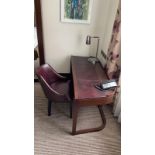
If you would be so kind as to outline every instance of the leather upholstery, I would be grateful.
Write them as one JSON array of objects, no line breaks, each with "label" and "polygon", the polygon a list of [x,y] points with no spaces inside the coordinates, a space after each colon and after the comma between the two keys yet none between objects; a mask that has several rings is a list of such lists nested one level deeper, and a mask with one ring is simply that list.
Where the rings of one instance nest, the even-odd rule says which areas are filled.
[{"label": "leather upholstery", "polygon": [[40,83],[47,98],[51,101],[57,102],[61,102],[72,101],[71,96],[70,91],[71,93],[70,87],[71,81],[65,77],[64,77],[59,74],[48,64],[45,64],[41,66],[36,70],[36,73],[38,77]]}]

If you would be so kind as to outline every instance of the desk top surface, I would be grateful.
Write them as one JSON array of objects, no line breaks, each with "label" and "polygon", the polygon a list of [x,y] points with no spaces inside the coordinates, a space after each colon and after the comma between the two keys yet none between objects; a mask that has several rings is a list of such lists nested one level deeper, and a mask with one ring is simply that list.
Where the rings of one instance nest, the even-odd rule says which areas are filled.
[{"label": "desk top surface", "polygon": [[109,90],[105,91],[101,91],[95,88],[95,85],[100,83],[108,79],[104,71],[104,70],[99,62],[95,64],[95,65],[87,61],[88,57],[72,56],[71,59],[72,72],[73,76],[74,90],[74,98],[75,100],[88,99],[101,98],[109,96],[114,94],[114,91]]}]

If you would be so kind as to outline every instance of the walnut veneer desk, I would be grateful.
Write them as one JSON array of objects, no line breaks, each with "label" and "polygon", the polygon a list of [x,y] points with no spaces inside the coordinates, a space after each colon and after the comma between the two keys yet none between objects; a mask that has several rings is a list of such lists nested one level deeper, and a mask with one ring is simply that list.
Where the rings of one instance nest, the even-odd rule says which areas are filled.
[{"label": "walnut veneer desk", "polygon": [[[71,56],[71,68],[73,79],[74,94],[73,109],[73,120],[72,133],[73,135],[102,130],[105,127],[106,121],[102,108],[102,105],[107,104],[113,103],[114,91],[110,90],[106,91],[101,91],[95,88],[94,85],[99,83],[103,81],[108,79],[100,63],[97,63],[94,65],[87,61],[88,57]],[[76,131],[78,112],[78,111],[81,106],[97,106],[99,110],[102,120],[102,125],[98,127],[94,128],[80,130]]]}]

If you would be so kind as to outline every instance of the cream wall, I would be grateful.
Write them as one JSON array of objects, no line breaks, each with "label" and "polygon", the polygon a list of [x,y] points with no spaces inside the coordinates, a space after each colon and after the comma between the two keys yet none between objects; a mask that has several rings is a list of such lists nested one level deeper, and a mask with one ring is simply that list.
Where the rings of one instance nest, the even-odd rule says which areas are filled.
[{"label": "cream wall", "polygon": [[[119,0],[94,0],[91,15],[91,23],[89,24],[80,24],[62,23],[60,20],[60,0],[41,0],[42,13],[43,29],[43,33],[45,53],[45,62],[49,63],[57,72],[62,73],[68,73],[70,70],[70,56],[72,55],[87,56],[95,54],[96,50],[96,41],[94,40],[91,46],[86,45],[85,42],[86,37],[88,34],[93,35],[97,35],[101,37],[100,46],[100,50],[103,49],[106,53],[111,36],[111,32]],[[104,65],[104,59],[101,58],[101,60]]]}]

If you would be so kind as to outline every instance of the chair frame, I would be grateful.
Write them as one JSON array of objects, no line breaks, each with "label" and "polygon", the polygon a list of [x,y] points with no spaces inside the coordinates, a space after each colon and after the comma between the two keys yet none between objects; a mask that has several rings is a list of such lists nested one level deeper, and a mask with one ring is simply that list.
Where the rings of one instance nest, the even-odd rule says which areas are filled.
[{"label": "chair frame", "polygon": [[[53,96],[57,97],[55,98],[60,97],[63,103],[64,100],[65,101],[69,102],[70,106],[70,118],[72,118],[72,100],[67,96],[64,94],[58,92],[51,87],[48,83],[43,76],[38,73],[39,72],[38,70],[45,65],[48,65],[52,71],[56,76],[56,77],[58,80],[67,81],[68,79],[66,77],[62,76],[55,71],[49,64],[45,64],[41,66],[37,69],[37,73],[36,73],[38,77],[40,83],[42,87],[43,91],[45,95],[48,99],[48,116],[51,116],[51,112],[52,102],[61,102],[58,100],[59,101],[53,100],[51,96],[55,95]],[[51,93],[52,95],[50,95]]]}]

